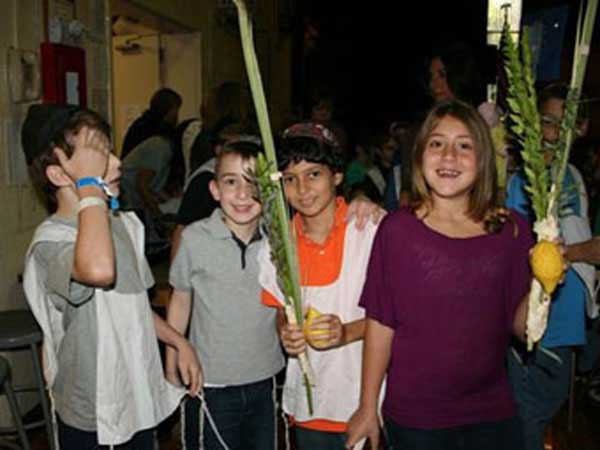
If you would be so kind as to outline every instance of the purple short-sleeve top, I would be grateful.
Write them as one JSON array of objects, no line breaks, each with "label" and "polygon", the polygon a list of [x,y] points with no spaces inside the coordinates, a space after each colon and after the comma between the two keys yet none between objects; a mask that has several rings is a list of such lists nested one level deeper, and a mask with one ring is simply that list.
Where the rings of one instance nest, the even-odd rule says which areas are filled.
[{"label": "purple short-sleeve top", "polygon": [[500,231],[470,238],[450,238],[431,229],[408,209],[403,209],[387,216],[379,227],[374,243],[360,304],[365,308],[367,316],[394,330],[391,358],[387,374],[387,385],[383,411],[385,417],[402,426],[424,429],[436,429],[504,419],[515,415],[515,409],[505,367],[505,357],[513,327],[513,320],[517,307],[527,294],[531,277],[527,253],[534,243],[530,227],[522,217],[513,212]]}]

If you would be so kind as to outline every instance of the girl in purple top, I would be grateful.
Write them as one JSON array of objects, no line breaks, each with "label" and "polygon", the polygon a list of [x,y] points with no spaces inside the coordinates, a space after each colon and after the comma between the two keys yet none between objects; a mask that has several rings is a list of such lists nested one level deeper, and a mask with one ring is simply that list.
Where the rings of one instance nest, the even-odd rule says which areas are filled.
[{"label": "girl in purple top", "polygon": [[528,252],[533,243],[530,226],[516,213],[499,208],[494,152],[486,124],[472,107],[456,100],[436,105],[431,111],[418,134],[413,159],[413,206],[388,215],[381,224],[375,239],[361,302],[367,314],[360,407],[348,424],[348,449],[362,438],[369,437],[372,448],[379,448],[378,396],[383,380],[387,374],[386,392],[382,410],[388,439],[394,448],[427,450],[458,449],[519,449],[521,445],[515,408],[504,365],[506,350],[512,333],[524,339],[528,289],[530,280]]}]

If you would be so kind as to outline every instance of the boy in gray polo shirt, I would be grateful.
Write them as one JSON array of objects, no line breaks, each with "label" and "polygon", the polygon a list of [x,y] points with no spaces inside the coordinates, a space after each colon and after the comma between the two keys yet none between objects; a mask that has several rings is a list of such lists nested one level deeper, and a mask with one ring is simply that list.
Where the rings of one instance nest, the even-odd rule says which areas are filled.
[{"label": "boy in gray polo shirt", "polygon": [[[261,208],[254,195],[254,186],[247,178],[248,170],[252,168],[260,146],[249,138],[226,144],[217,160],[214,179],[210,185],[211,194],[221,204],[210,217],[190,224],[183,232],[180,247],[171,267],[170,282],[174,289],[168,311],[168,323],[183,334],[189,326],[190,339],[203,366],[205,384],[204,395],[210,412],[220,433],[230,449],[249,449],[266,450],[275,449],[275,426],[276,422],[273,377],[282,369],[284,362],[275,327],[276,313],[261,305],[257,258],[258,250],[264,243],[258,226]],[[196,399],[188,399],[185,406],[185,449],[198,449],[201,441],[207,449],[221,448],[212,429],[204,424],[204,418],[199,416],[200,402]],[[174,383],[178,383],[174,352],[167,350],[167,378]]]}]

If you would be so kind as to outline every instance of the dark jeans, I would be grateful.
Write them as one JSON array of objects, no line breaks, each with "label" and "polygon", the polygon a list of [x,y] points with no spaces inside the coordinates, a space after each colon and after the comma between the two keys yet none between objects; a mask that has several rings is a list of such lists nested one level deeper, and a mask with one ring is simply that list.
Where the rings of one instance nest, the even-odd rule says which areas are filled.
[{"label": "dark jeans", "polygon": [[344,450],[347,437],[346,433],[342,433],[328,432],[308,429],[296,426],[294,429],[296,446],[297,450]]},{"label": "dark jeans", "polygon": [[[222,438],[231,450],[276,450],[276,428],[275,395],[273,383],[273,378],[250,384],[220,388],[205,388],[204,395],[208,409]],[[221,450],[222,448],[207,419],[200,410],[200,401],[196,398],[190,398],[185,403],[185,427],[184,431],[185,449],[190,450],[198,450],[201,437],[203,435],[204,450]]]},{"label": "dark jeans", "polygon": [[486,422],[443,429],[424,430],[405,427],[398,425],[391,421],[386,419],[385,424],[386,437],[389,441],[390,448],[394,450],[522,450],[523,446],[517,417],[504,420],[491,422]]},{"label": "dark jeans", "polygon": [[569,347],[559,347],[548,350],[539,345],[534,351],[526,355],[515,354],[514,348],[509,350],[508,361],[508,373],[521,422],[526,450],[544,450],[544,429],[551,421],[568,397],[569,393],[573,349]]},{"label": "dark jeans", "polygon": [[[57,415],[58,429],[58,437],[61,450],[102,450],[110,448],[107,446],[99,446],[97,439],[97,433],[81,430],[70,426],[66,424]],[[135,434],[131,440],[125,444],[113,447],[116,449],[126,450],[154,450],[154,445],[155,441],[154,434],[154,429],[150,429],[141,431]]]}]

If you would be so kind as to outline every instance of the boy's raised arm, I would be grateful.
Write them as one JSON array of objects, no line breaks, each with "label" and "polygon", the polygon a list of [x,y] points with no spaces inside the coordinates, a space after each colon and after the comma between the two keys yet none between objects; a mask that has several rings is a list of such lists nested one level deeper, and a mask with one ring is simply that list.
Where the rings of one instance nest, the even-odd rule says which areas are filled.
[{"label": "boy's raised arm", "polygon": [[[115,283],[115,263],[114,250],[109,219],[105,208],[84,208],[79,213],[79,222],[77,238],[75,245],[73,269],[73,278],[80,282],[98,287],[108,287]],[[93,196],[99,197],[103,194],[91,185],[79,189],[80,199]]]},{"label": "boy's raised arm", "polygon": [[[72,274],[74,279],[82,283],[97,287],[109,287],[115,282],[115,256],[109,218],[105,204],[99,202],[92,206],[81,209],[78,215],[78,231],[75,246],[73,268]],[[75,150],[70,158],[59,148],[55,148],[55,153],[64,172],[71,178],[72,182],[89,177],[103,177],[108,169],[110,151],[108,139],[98,131],[83,127],[74,137],[74,144]],[[105,195],[99,186],[83,186],[75,190],[80,201],[84,199],[94,197],[105,202]]]}]

